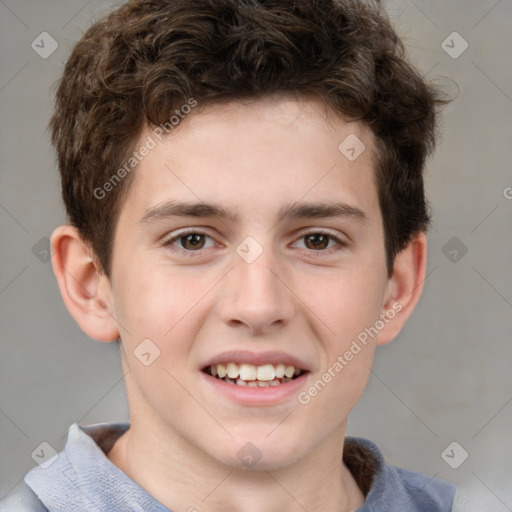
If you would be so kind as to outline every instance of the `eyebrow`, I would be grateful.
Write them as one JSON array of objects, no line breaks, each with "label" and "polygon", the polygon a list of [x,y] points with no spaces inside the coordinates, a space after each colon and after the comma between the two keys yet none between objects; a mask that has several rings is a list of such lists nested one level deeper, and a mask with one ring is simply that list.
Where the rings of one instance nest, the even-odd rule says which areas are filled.
[{"label": "eyebrow", "polygon": [[[139,226],[174,217],[218,217],[224,220],[235,222],[238,217],[238,212],[227,209],[218,204],[202,202],[184,202],[170,201],[163,204],[148,209],[138,222]],[[278,218],[281,220],[286,217],[291,218],[309,218],[313,219],[326,218],[338,218],[343,217],[365,222],[368,221],[368,217],[363,211],[356,207],[340,202],[314,203],[296,202],[289,204],[283,205],[278,212]]]}]

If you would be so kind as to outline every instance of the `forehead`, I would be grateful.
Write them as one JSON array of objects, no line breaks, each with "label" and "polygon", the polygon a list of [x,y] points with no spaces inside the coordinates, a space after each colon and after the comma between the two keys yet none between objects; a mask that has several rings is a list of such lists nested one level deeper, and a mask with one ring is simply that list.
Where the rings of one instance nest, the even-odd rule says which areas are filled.
[{"label": "forehead", "polygon": [[366,125],[358,122],[347,122],[327,110],[321,101],[275,97],[242,103],[238,102],[199,107],[181,121],[180,125],[163,138],[150,128],[146,128],[139,141],[139,147],[146,141],[153,141],[152,148],[140,162],[135,171],[126,200],[133,215],[147,215],[156,207],[172,200],[221,204],[230,216],[239,219],[256,212],[260,215],[279,215],[290,205],[305,201],[317,204],[321,201],[341,203],[375,217],[375,206],[378,202],[375,171],[376,149],[374,135]]}]

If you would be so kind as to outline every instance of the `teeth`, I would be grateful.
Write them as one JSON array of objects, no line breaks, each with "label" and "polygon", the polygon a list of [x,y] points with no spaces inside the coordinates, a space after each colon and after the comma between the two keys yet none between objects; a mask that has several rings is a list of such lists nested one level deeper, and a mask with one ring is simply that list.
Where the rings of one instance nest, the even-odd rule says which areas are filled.
[{"label": "teeth", "polygon": [[210,366],[210,372],[212,376],[217,377],[231,383],[235,383],[242,386],[261,387],[275,386],[281,383],[288,382],[295,376],[299,376],[302,372],[301,368],[296,368],[292,365],[287,366],[281,363],[276,365],[268,364],[257,366],[245,363],[239,364],[232,362],[225,364],[218,364]]},{"label": "teeth", "polygon": [[227,373],[228,377],[232,379],[236,379],[239,375],[239,368],[237,364],[235,363],[231,363],[231,362],[227,364]]},{"label": "teeth", "polygon": [[293,377],[295,371],[295,367],[293,366],[287,366],[285,370],[285,376],[289,378]]},{"label": "teeth", "polygon": [[284,364],[278,364],[277,366],[276,364],[275,377],[278,378],[283,378],[285,374],[285,370],[286,368]]},{"label": "teeth", "polygon": [[[219,378],[223,378],[225,377],[227,373],[226,368],[223,364],[214,365],[216,366],[216,371],[218,375]],[[211,366],[211,371],[213,376],[215,370],[213,370],[214,366]]]},{"label": "teeth", "polygon": [[270,381],[274,379],[275,377],[275,369],[273,365],[271,364],[266,364],[268,365],[258,366],[257,369],[257,379],[260,381]]},{"label": "teeth", "polygon": [[257,371],[255,366],[250,364],[241,364],[240,367],[240,379],[247,381],[254,380],[256,380],[257,376]]}]

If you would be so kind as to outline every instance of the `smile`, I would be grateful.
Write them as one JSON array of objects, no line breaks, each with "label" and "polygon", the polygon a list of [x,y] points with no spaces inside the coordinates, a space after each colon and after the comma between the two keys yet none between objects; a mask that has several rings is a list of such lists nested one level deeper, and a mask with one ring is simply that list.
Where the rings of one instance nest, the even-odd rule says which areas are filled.
[{"label": "smile", "polygon": [[266,364],[257,366],[252,364],[231,362],[224,364],[215,364],[206,367],[203,371],[209,375],[230,384],[245,387],[274,387],[289,382],[302,374],[303,370],[292,365],[278,364]]}]

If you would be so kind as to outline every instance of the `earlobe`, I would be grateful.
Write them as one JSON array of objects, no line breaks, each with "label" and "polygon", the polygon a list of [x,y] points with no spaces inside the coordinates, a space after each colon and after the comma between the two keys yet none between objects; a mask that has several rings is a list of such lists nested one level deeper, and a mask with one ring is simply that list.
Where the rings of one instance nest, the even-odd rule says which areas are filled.
[{"label": "earlobe", "polygon": [[420,298],[423,288],[426,271],[427,243],[425,233],[420,233],[395,257],[394,270],[388,282],[383,309],[384,319],[384,327],[379,333],[376,339],[376,344],[384,344],[393,340],[399,333],[412,313]]},{"label": "earlobe", "polygon": [[92,250],[82,239],[76,228],[66,224],[56,229],[51,236],[52,258],[53,267],[65,305],[73,317],[85,333],[92,338],[101,341],[112,341],[120,337],[117,322],[114,317],[110,282],[94,258]]}]

